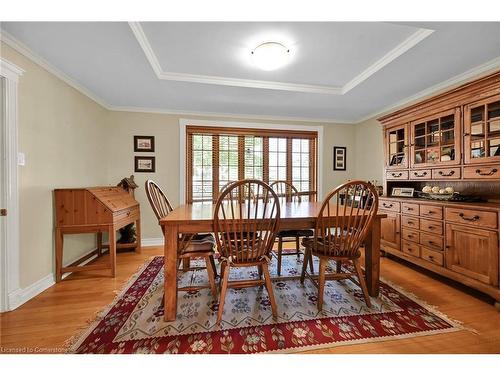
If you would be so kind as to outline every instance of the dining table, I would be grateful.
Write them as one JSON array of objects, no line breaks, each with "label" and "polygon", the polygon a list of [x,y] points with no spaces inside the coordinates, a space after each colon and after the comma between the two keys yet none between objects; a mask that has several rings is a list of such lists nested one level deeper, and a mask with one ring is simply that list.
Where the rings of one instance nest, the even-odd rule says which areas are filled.
[{"label": "dining table", "polygon": [[[206,233],[214,232],[214,214],[215,204],[211,202],[195,202],[197,203],[180,205],[159,221],[164,237],[164,321],[175,321],[177,313],[177,304],[178,240],[180,234]],[[381,219],[388,216],[378,211],[374,216],[370,230],[364,242],[364,265],[366,282],[370,296],[377,297],[379,292],[380,264],[380,253]],[[318,214],[321,208],[322,202],[289,202],[280,204],[280,213],[279,230],[315,229]],[[341,215],[343,210],[340,210],[336,215]],[[337,210],[331,210],[332,214]]]}]

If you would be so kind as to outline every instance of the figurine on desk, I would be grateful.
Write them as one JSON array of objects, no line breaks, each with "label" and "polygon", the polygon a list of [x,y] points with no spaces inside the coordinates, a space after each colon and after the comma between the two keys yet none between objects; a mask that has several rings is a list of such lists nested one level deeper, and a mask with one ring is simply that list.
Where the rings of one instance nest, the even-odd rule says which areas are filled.
[{"label": "figurine on desk", "polygon": [[[116,252],[117,248],[116,231],[135,223],[136,240],[131,244],[121,244],[117,246],[140,249],[140,208],[138,203],[130,192],[119,186],[115,187],[98,187],[67,189],[58,189],[54,190],[56,213],[56,247],[56,282],[61,281],[63,273],[105,269],[110,269],[113,278],[116,274]],[[82,233],[97,233],[97,249],[67,266],[63,266],[63,238],[65,234],[79,234]],[[83,262],[95,256],[101,256],[106,248],[110,251],[110,264],[102,263],[79,266]],[[102,244],[102,232],[109,232],[109,245]]]}]

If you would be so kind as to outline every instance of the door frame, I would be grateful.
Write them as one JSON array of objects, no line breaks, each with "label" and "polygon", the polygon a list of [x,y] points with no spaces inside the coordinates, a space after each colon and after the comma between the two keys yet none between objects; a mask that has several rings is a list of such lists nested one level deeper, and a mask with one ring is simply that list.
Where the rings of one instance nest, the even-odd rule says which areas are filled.
[{"label": "door frame", "polygon": [[4,100],[5,110],[0,115],[4,116],[1,122],[2,141],[0,159],[2,164],[0,180],[2,187],[0,199],[0,205],[7,210],[7,216],[0,218],[0,275],[1,279],[0,296],[0,311],[8,311],[17,307],[14,297],[20,288],[19,237],[19,202],[18,179],[18,137],[17,122],[18,108],[17,104],[18,98],[18,79],[24,73],[22,69],[0,57],[0,75],[5,81],[5,96]]}]

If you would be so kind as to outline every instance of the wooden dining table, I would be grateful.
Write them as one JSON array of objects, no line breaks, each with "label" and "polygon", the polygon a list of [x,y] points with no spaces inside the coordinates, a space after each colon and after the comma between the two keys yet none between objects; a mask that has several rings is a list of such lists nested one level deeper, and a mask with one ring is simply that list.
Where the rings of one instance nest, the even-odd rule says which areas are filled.
[{"label": "wooden dining table", "polygon": [[[202,233],[214,232],[214,212],[215,204],[204,202],[191,204],[181,205],[160,220],[165,240],[164,249],[164,270],[165,274],[164,283],[164,321],[172,321],[176,319],[177,309],[177,300],[178,242],[179,234]],[[370,231],[365,241],[365,277],[370,296],[377,297],[379,292],[380,258],[380,242],[381,220],[387,216],[378,212],[375,217]],[[281,204],[281,210],[279,230],[314,229],[316,225],[316,221],[322,202],[293,202]]]}]

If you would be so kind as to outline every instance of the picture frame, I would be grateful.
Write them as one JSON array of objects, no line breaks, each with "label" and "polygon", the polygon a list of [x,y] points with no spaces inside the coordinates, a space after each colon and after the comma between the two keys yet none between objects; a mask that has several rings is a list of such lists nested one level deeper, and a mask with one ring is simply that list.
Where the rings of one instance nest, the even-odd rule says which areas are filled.
[{"label": "picture frame", "polygon": [[134,171],[140,173],[154,173],[155,171],[155,157],[153,156],[135,156],[134,164],[135,166]]},{"label": "picture frame", "polygon": [[153,136],[141,136],[138,135],[134,136],[134,152],[154,152],[155,150],[155,137]]},{"label": "picture frame", "polygon": [[400,197],[413,197],[414,192],[414,188],[399,187],[395,187],[392,189],[391,196]]},{"label": "picture frame", "polygon": [[333,170],[340,170],[345,171],[346,169],[346,153],[346,147],[338,146],[334,146],[333,151]]}]

